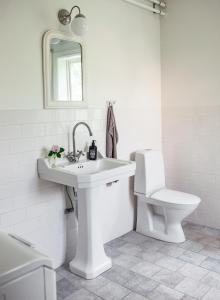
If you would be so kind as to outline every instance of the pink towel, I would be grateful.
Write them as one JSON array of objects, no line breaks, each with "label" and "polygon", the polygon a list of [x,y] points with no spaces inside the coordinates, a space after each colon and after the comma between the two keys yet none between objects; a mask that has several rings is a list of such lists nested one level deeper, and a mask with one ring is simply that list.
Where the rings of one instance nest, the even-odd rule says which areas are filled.
[{"label": "pink towel", "polygon": [[115,118],[112,105],[109,105],[107,114],[107,118],[106,137],[106,156],[109,158],[117,158],[117,149],[118,137],[118,133]]}]

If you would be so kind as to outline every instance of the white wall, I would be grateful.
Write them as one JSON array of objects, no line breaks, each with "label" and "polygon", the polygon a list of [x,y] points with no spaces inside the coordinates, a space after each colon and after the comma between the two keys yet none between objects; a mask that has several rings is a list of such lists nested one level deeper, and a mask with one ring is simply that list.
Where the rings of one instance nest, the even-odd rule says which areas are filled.
[{"label": "white wall", "polygon": [[168,0],[168,15],[161,21],[162,49],[162,71],[163,139],[163,145],[166,162],[167,182],[170,187],[199,195],[202,199],[202,203],[192,218],[193,222],[220,228],[220,220],[219,216],[220,206],[220,141],[219,137],[220,127],[220,45],[219,33],[220,21],[219,15],[220,5],[220,0],[207,1],[203,0]]},{"label": "white wall", "polygon": [[[0,33],[1,37],[0,58],[1,63],[0,74],[0,214],[0,229],[7,231],[12,231],[29,239],[40,249],[54,258],[56,265],[61,264],[64,260],[66,249],[66,218],[62,212],[65,206],[62,187],[39,180],[37,175],[36,161],[44,147],[50,147],[54,142],[68,147],[68,132],[73,124],[80,120],[86,121],[91,125],[101,151],[104,151],[105,141],[105,128],[106,100],[113,99],[117,101],[115,109],[120,139],[118,147],[119,157],[125,159],[130,158],[131,153],[140,148],[161,148],[160,51],[160,26],[159,17],[118,0],[87,0],[75,1],[74,4],[79,4],[89,21],[89,32],[85,39],[86,88],[88,97],[89,109],[83,110],[43,110],[42,56],[41,43],[43,33],[49,29],[66,29],[59,25],[56,17],[59,9],[63,7],[69,9],[74,3],[69,0],[32,1],[28,0],[15,1],[9,0],[2,0],[0,4]],[[69,217],[70,225],[72,221]]]}]

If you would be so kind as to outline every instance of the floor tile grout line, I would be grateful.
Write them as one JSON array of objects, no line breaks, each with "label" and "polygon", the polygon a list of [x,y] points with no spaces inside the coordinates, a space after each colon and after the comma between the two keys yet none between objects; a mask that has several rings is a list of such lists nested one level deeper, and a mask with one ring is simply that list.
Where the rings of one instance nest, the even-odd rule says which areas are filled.
[{"label": "floor tile grout line", "polygon": [[[166,245],[163,245],[162,249],[167,246],[174,246],[174,245],[178,248],[186,250],[184,252],[190,251],[196,254],[199,254],[205,247],[197,252],[191,249],[185,249],[181,247],[177,244],[170,243]],[[139,244],[135,243],[136,242],[129,241],[129,244],[130,243],[132,243],[134,245],[143,246],[143,245],[147,240],[146,241]],[[145,249],[151,249],[146,247],[144,247],[142,248]],[[159,252],[163,254],[164,253],[160,252],[160,250],[156,250]],[[112,247],[113,248],[110,244],[109,247]],[[128,241],[124,240],[126,242],[128,242]]]},{"label": "floor tile grout line", "polygon": [[[96,293],[89,290],[85,287],[83,288],[86,290],[90,293],[98,297],[103,300],[104,300],[106,299],[101,296],[97,294]],[[104,286],[105,286],[105,285],[104,284]],[[65,299],[64,298],[64,300],[65,300]],[[77,299],[76,298],[76,300],[77,300]]]},{"label": "floor tile grout line", "polygon": [[[127,289],[132,293],[132,289],[131,291],[130,289],[125,287],[125,286],[122,285],[117,283],[117,282],[112,281],[112,280],[107,278],[109,282],[110,281],[112,283],[116,284]],[[101,296],[97,294],[95,293],[97,292],[92,292],[86,288],[85,289],[91,293],[92,293],[97,296],[104,300],[106,299]],[[107,284],[106,284],[98,289],[98,290],[109,284],[108,282]],[[128,293],[127,295],[120,299],[117,300],[121,300],[125,297],[127,297]]]},{"label": "floor tile grout line", "polygon": [[[168,254],[166,254],[165,257],[174,258],[175,258],[181,261],[186,264],[187,264],[187,263],[201,268],[209,272],[204,276],[204,278],[207,274],[208,276],[208,273],[213,272],[219,275],[220,275],[220,271],[219,273],[215,271],[211,271],[211,270],[206,268],[201,265],[207,258],[213,258],[209,256],[208,256],[198,265],[196,265],[192,263],[184,261],[179,258],[181,256],[175,257],[171,256]],[[180,267],[175,271],[173,272],[176,272],[184,266],[182,266]],[[164,267],[160,267],[166,270],[170,271],[172,271]],[[160,251],[158,251],[159,253],[163,254],[165,253],[161,253]],[[202,278],[199,280],[198,281],[202,280]],[[190,251],[194,253],[196,252]],[[156,275],[156,274],[157,273],[153,274]],[[220,264],[220,259],[219,262]],[[136,258],[136,255],[135,256]]]},{"label": "floor tile grout line", "polygon": [[[208,291],[202,296],[202,299],[204,299],[206,295],[210,292],[212,288],[210,287]],[[217,300],[216,298],[215,300]]]},{"label": "floor tile grout line", "polygon": [[[138,275],[140,275],[144,277],[149,280],[151,280],[157,283],[158,285],[150,291],[148,292],[151,292],[157,288],[157,287],[161,285],[165,285],[165,284],[160,282],[153,278],[148,277],[144,275],[138,273],[134,271],[131,271]],[[119,285],[131,291],[131,293],[134,293],[134,291],[130,288],[128,288],[125,284],[121,284]],[[175,288],[179,283],[175,285],[176,286],[172,288],[168,286],[167,287],[171,289],[175,290]],[[118,283],[117,282],[110,280],[112,279],[106,278],[110,281],[114,283]],[[137,294],[143,297],[143,295],[141,293],[135,292]],[[153,276],[159,273],[161,270],[160,270],[154,274],[153,275]],[[168,270],[169,272],[169,270],[161,267],[162,270],[165,269],[163,270]],[[186,278],[185,275],[183,281]],[[130,280],[126,281],[126,284],[128,281]],[[124,298],[120,299],[121,300]],[[119,264],[118,266],[120,266]],[[130,271],[129,269],[128,271]],[[126,295],[125,297],[127,297]]]}]

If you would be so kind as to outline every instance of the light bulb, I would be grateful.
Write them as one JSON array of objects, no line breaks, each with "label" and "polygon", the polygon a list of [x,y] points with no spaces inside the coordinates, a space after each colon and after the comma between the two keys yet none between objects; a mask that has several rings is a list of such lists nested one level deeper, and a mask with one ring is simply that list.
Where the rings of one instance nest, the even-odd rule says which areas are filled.
[{"label": "light bulb", "polygon": [[83,14],[79,13],[81,14],[76,15],[71,24],[71,28],[73,32],[74,33],[79,36],[82,36],[86,34],[88,30],[88,27],[86,18]]}]

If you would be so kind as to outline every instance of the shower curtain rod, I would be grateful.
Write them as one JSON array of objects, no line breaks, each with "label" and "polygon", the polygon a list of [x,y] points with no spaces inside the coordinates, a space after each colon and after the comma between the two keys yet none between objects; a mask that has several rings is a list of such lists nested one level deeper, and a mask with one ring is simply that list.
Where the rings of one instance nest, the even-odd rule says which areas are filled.
[{"label": "shower curtain rod", "polygon": [[[137,6],[139,7],[147,10],[160,15],[165,16],[165,13],[162,11],[158,9],[152,7],[146,4],[141,3],[136,0],[122,0],[124,1]],[[148,0],[151,1],[153,3],[158,4],[155,2],[157,2],[161,3],[159,1],[155,0]]]}]

